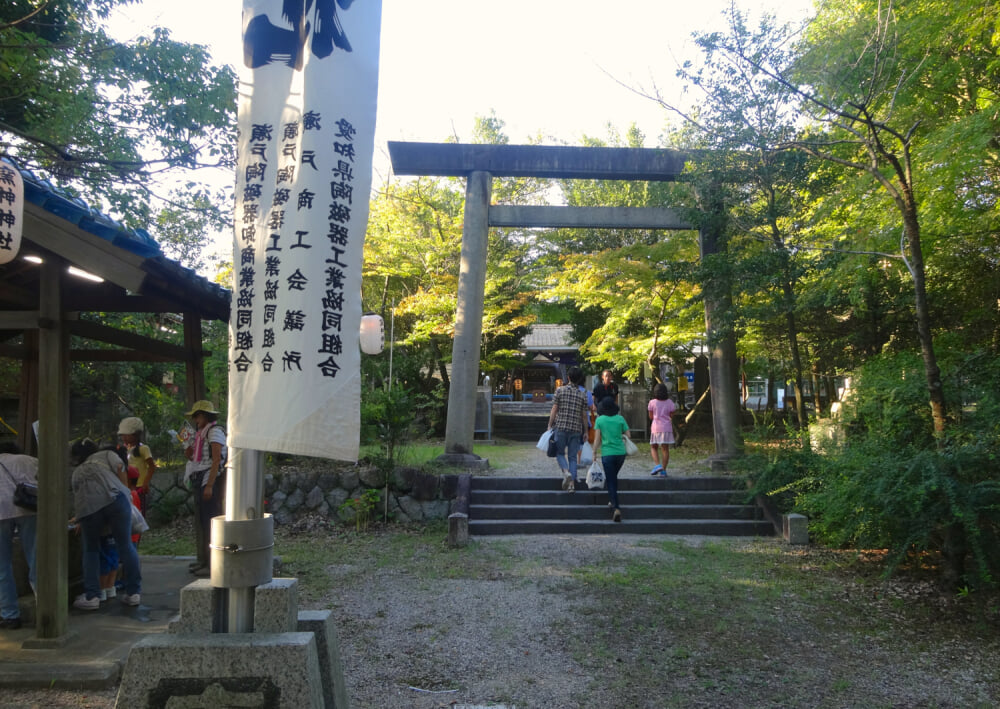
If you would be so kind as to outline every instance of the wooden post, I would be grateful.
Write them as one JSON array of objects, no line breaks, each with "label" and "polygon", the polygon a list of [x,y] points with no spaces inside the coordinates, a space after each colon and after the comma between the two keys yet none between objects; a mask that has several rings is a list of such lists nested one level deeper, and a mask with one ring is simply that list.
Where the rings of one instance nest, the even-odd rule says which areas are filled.
[{"label": "wooden post", "polygon": [[38,352],[39,468],[39,502],[36,551],[38,585],[37,594],[37,638],[58,639],[67,633],[68,601],[67,521],[69,517],[68,482],[68,455],[69,415],[68,396],[69,336],[63,319],[62,288],[66,264],[64,260],[49,255],[41,265],[40,283]]},{"label": "wooden post", "polygon": [[204,370],[202,330],[201,318],[198,314],[186,311],[183,315],[184,337],[184,346],[187,356],[185,360],[186,372],[186,404],[189,405],[206,397]]}]

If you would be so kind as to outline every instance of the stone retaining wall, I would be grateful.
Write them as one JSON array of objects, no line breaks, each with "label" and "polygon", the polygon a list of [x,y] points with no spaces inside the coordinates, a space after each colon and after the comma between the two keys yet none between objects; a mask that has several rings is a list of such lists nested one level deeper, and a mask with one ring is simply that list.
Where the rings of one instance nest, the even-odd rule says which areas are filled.
[{"label": "stone retaining wall", "polygon": [[[265,509],[272,514],[277,525],[289,525],[306,516],[319,516],[348,524],[355,523],[356,511],[350,506],[344,507],[344,503],[351,498],[359,498],[369,489],[378,492],[378,499],[371,514],[371,521],[381,520],[386,511],[386,476],[374,466],[360,465],[340,465],[331,463],[328,467],[307,469],[287,465],[265,475]],[[450,513],[457,487],[457,475],[430,475],[415,468],[398,468],[390,474],[388,489],[388,519],[400,522],[419,522],[447,518]],[[152,482],[149,505],[151,522],[164,522],[180,514],[190,514],[193,510],[192,492],[183,486],[183,471],[172,470],[160,472]]]}]

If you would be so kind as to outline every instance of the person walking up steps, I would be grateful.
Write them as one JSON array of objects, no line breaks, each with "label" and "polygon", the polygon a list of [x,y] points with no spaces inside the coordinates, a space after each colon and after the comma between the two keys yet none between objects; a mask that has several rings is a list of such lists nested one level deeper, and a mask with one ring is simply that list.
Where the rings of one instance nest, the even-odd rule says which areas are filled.
[{"label": "person walking up steps", "polygon": [[571,367],[568,372],[569,383],[558,388],[554,396],[554,402],[550,412],[548,427],[553,428],[558,452],[556,458],[563,476],[563,490],[574,492],[577,479],[577,454],[582,444],[582,437],[586,431],[588,411],[586,395],[578,388],[584,381],[583,371],[578,367]]},{"label": "person walking up steps", "polygon": [[606,485],[610,498],[609,502],[614,522],[621,522],[621,516],[618,493],[618,475],[625,461],[626,453],[623,437],[627,435],[629,430],[626,420],[619,414],[619,408],[612,397],[607,397],[598,403],[598,416],[595,422],[595,456],[600,449],[605,475]]},{"label": "person walking up steps", "polygon": [[669,445],[675,442],[671,416],[676,407],[674,403],[670,398],[666,385],[659,382],[653,389],[653,397],[648,404],[648,413],[651,421],[650,436],[650,449],[653,462],[652,476],[667,476],[666,470],[669,460]]}]

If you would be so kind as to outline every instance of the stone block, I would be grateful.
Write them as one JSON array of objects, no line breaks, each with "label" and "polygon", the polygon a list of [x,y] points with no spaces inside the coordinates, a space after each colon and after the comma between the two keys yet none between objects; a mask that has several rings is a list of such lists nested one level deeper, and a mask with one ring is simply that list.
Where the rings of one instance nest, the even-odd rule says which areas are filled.
[{"label": "stone block", "polygon": [[450,502],[447,500],[437,499],[421,503],[421,507],[423,514],[425,520],[445,519],[449,515],[450,509]]},{"label": "stone block", "polygon": [[305,501],[305,506],[310,510],[315,510],[324,502],[324,491],[317,485],[312,488],[306,496]]},{"label": "stone block", "polygon": [[117,709],[140,707],[152,709],[236,706],[285,709],[323,709],[326,705],[316,637],[311,631],[276,634],[211,634],[191,635],[157,634],[147,636],[135,644],[129,654],[116,702]]},{"label": "stone block", "polygon": [[399,506],[411,521],[422,521],[424,518],[423,511],[420,503],[410,496],[405,496],[398,498]]},{"label": "stone block", "polygon": [[455,513],[448,516],[449,528],[447,540],[449,546],[454,547],[463,547],[467,545],[469,541],[468,515],[463,513]]},{"label": "stone block", "polygon": [[312,632],[316,639],[320,671],[322,677],[324,698],[327,708],[346,709],[350,704],[339,649],[339,639],[336,633],[332,611],[327,610],[299,611],[298,616],[298,632]]},{"label": "stone block", "polygon": [[[256,587],[254,595],[254,630],[258,633],[279,633],[295,631],[297,625],[297,578],[278,578]],[[198,634],[211,633],[216,629],[214,621],[221,607],[224,590],[214,588],[209,579],[198,579],[181,589],[180,600],[180,614],[168,623],[168,634]]]},{"label": "stone block", "polygon": [[172,619],[167,628],[168,633],[175,634],[210,633],[213,631],[213,621],[216,615],[217,607],[219,601],[209,579],[199,579],[182,588],[180,592],[180,615]]},{"label": "stone block", "polygon": [[349,492],[357,488],[359,483],[359,477],[356,468],[341,472],[341,486]]},{"label": "stone block", "polygon": [[411,496],[417,500],[422,502],[436,499],[438,495],[439,485],[439,476],[417,471],[412,475],[412,481]]},{"label": "stone block", "polygon": [[324,492],[328,492],[340,486],[340,476],[338,472],[334,471],[325,471],[319,475],[317,483]]},{"label": "stone block", "polygon": [[443,498],[448,499],[452,499],[456,497],[458,493],[458,487],[459,475],[450,474],[447,474],[439,476],[440,493]]},{"label": "stone block", "polygon": [[294,631],[297,627],[296,615],[298,606],[297,597],[298,580],[294,578],[280,578],[256,587],[254,597],[254,633],[281,633]]},{"label": "stone block", "polygon": [[808,534],[808,518],[803,515],[794,513],[782,516],[783,536],[784,540],[790,544],[799,545],[805,545],[809,543]]},{"label": "stone block", "polygon": [[384,486],[386,481],[386,473],[373,465],[359,466],[357,471],[359,481],[365,486],[371,488],[380,488]]}]

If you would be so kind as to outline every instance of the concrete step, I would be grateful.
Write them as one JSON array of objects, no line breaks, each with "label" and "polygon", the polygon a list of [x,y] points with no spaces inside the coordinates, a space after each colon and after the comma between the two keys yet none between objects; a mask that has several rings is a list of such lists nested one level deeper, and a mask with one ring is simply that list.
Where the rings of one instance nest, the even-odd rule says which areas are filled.
[{"label": "concrete step", "polygon": [[599,534],[622,533],[651,534],[695,534],[713,536],[772,536],[775,532],[772,525],[762,519],[762,513],[754,504],[746,504],[741,481],[730,477],[714,476],[620,478],[619,483],[619,502],[623,517],[623,523],[614,523],[611,519],[606,490],[579,489],[572,493],[561,490],[561,477],[553,476],[519,477],[495,477],[473,476],[470,482],[469,533],[473,535],[528,534]]},{"label": "concrete step", "polygon": [[[572,505],[492,505],[470,504],[470,518],[477,520],[497,519],[518,520],[574,520],[604,520],[610,516],[606,495],[594,504]],[[745,505],[628,505],[625,497],[621,496],[619,500],[622,510],[627,510],[630,519],[677,519],[756,520],[760,516],[755,506]]]},{"label": "concrete step", "polygon": [[544,413],[536,412],[529,412],[514,414],[505,414],[495,413],[493,421],[493,436],[518,441],[536,441],[548,427],[548,410],[552,407],[549,403]]},{"label": "concrete step", "polygon": [[[472,490],[469,504],[492,505],[551,505],[556,506],[590,504],[606,504],[608,497],[606,490],[578,490],[572,494],[559,490]],[[620,504],[645,505],[727,505],[745,503],[732,490],[666,490],[652,491],[619,489]]]},{"label": "concrete step", "polygon": [[[619,477],[619,491],[646,490],[651,491],[674,490],[735,490],[735,486],[742,484],[740,480],[724,476],[677,476],[659,477],[645,476],[643,477]],[[526,477],[492,477],[475,475],[471,479],[471,490],[561,490],[562,479],[559,475]]]},{"label": "concrete step", "polygon": [[615,533],[726,536],[774,536],[773,527],[765,521],[721,520],[655,520],[630,518],[628,508],[622,507],[622,523],[613,523],[608,512],[604,521],[578,520],[478,520],[470,518],[469,529],[470,535],[551,534],[611,534]]}]

